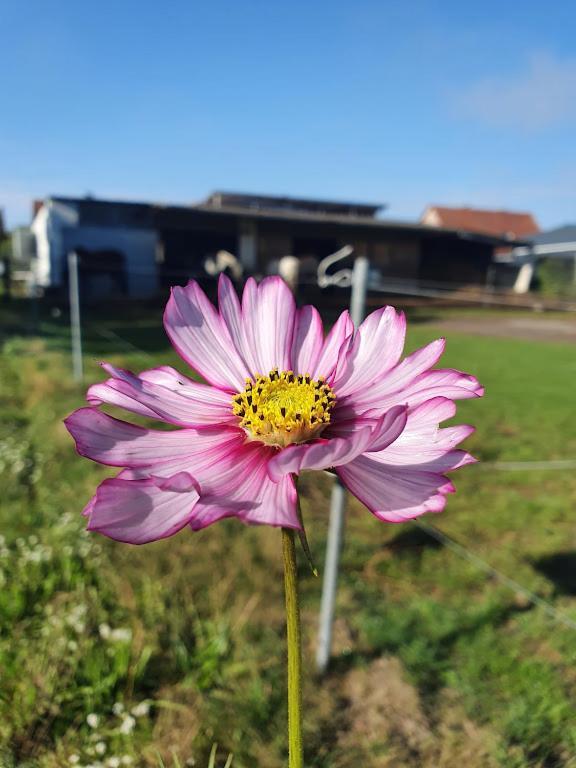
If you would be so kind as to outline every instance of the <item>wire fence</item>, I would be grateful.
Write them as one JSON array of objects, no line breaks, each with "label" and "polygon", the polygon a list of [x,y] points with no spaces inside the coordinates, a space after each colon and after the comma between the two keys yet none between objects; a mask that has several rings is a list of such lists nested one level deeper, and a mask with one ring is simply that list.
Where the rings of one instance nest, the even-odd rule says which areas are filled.
[{"label": "wire fence", "polygon": [[[372,294],[387,296],[395,296],[462,305],[540,310],[545,309],[569,313],[576,312],[576,299],[549,296],[536,293],[516,293],[510,288],[487,284],[468,284],[460,282],[430,280],[418,278],[397,277],[379,274],[377,270],[371,270],[366,289]],[[79,259],[78,267],[85,294],[90,294],[93,301],[105,298],[103,279],[107,277],[115,284],[117,297],[132,299],[145,298],[161,293],[170,284],[182,284],[191,279],[202,279],[209,281],[214,278],[201,263],[193,267],[167,267],[161,263],[147,267],[115,264],[101,266],[85,264]],[[329,287],[336,288],[345,298],[350,285],[345,279],[329,281],[334,275],[328,275],[324,285],[315,274],[305,272],[300,274],[297,284],[300,289],[321,289]],[[147,278],[148,288],[144,291],[136,287],[137,278]],[[64,283],[68,280],[69,269],[62,274]],[[234,277],[241,282],[247,275]],[[341,270],[335,275],[352,270]]]},{"label": "wire fence", "polygon": [[[509,576],[475,553],[471,548],[460,542],[437,527],[421,519],[412,521],[413,525],[439,543],[447,550],[466,561],[479,571],[485,574],[516,594],[522,595],[528,603],[541,609],[554,623],[572,630],[576,630],[576,620],[559,610],[551,603],[523,584]],[[576,468],[576,458],[567,458],[536,461],[492,461],[482,462],[475,466],[480,471],[526,472],[545,471],[567,472]],[[121,334],[109,327],[91,322],[89,318],[85,319],[83,325],[79,315],[77,321],[82,326],[82,332],[97,336],[114,345],[115,350],[122,347],[127,353],[136,354],[144,360],[147,364],[154,361],[154,355]],[[378,290],[382,293],[394,293],[394,290],[405,295],[410,295],[410,286],[405,283],[401,285],[386,285],[378,289],[368,284],[369,290]],[[446,295],[446,289],[440,289],[437,283],[434,289],[414,288],[414,295],[438,298]],[[183,282],[194,276],[188,271],[170,272],[172,277],[179,277]],[[155,270],[136,270],[134,274],[147,276],[158,275]],[[71,280],[71,288],[79,293],[80,287]],[[74,354],[82,359],[82,349],[77,347]],[[464,296],[461,301],[468,301]],[[73,338],[79,339],[77,333]],[[473,302],[478,303],[477,297]],[[71,295],[71,307],[73,303]]]},{"label": "wire fence", "polygon": [[[421,518],[410,521],[413,525],[440,544],[447,550],[469,563],[476,569],[517,595],[521,595],[528,603],[542,610],[548,618],[556,624],[572,630],[576,630],[576,620],[556,608],[552,603],[536,593],[528,587],[500,570],[484,559],[467,546],[445,532]],[[492,470],[521,472],[546,471],[551,470],[564,472],[576,468],[576,459],[528,461],[491,461],[481,462],[467,469],[474,471]],[[105,339],[123,347],[127,352],[136,353],[149,362],[154,359],[153,355],[139,347],[115,331],[95,326],[89,326],[90,331]]]}]

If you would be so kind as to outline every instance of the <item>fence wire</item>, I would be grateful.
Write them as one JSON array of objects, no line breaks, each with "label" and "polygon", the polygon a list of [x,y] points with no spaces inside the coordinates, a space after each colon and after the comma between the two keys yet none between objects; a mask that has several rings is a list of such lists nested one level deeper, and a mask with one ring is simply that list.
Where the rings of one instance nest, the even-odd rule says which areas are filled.
[{"label": "fence wire", "polygon": [[576,621],[557,609],[552,604],[523,585],[500,571],[453,538],[434,526],[419,518],[412,521],[414,525],[460,557],[513,591],[522,595],[532,604],[540,608],[556,623],[561,624],[576,631]]},{"label": "fence wire", "polygon": [[[435,526],[426,522],[421,517],[412,521],[413,524],[444,547],[517,594],[521,595],[531,604],[539,608],[555,623],[566,627],[572,630],[576,630],[576,621],[557,609],[554,605],[534,592],[530,589],[501,571],[482,558],[467,547]],[[493,469],[505,471],[566,470],[576,468],[576,459],[570,460],[531,461],[481,462],[475,466],[479,469]],[[121,344],[129,351],[134,352],[151,361],[153,356],[116,332],[109,329],[91,327],[90,330],[97,333],[104,338]]]}]

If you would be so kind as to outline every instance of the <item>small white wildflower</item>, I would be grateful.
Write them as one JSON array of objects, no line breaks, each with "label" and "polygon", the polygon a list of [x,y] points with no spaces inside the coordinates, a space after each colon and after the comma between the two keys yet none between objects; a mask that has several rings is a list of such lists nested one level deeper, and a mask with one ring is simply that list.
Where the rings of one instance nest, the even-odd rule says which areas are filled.
[{"label": "small white wildflower", "polygon": [[119,702],[115,702],[112,708],[112,711],[114,715],[119,716],[124,712],[124,705],[122,702],[118,701]]},{"label": "small white wildflower", "polygon": [[89,726],[94,729],[98,727],[100,721],[100,717],[96,714],[95,713],[91,713],[87,716],[86,721]]},{"label": "small white wildflower", "polygon": [[121,761],[122,765],[124,765],[128,766],[133,764],[133,758],[129,755],[124,755]]},{"label": "small white wildflower", "polygon": [[96,754],[100,755],[104,755],[106,751],[107,748],[105,742],[101,741],[100,741],[94,747]]},{"label": "small white wildflower", "polygon": [[136,724],[135,718],[130,715],[126,715],[123,720],[119,728],[119,732],[124,735],[129,735],[133,731]]},{"label": "small white wildflower", "polygon": [[109,639],[111,633],[111,629],[109,625],[105,623],[103,623],[99,625],[99,633],[102,639],[106,640]]},{"label": "small white wildflower", "polygon": [[142,701],[137,705],[133,707],[131,711],[132,715],[136,717],[136,718],[141,717],[146,717],[150,710],[150,703],[147,701]]},{"label": "small white wildflower", "polygon": [[127,643],[131,641],[132,637],[132,631],[128,628],[118,628],[112,630],[110,634],[110,639],[114,642]]},{"label": "small white wildflower", "polygon": [[69,756],[69,764],[71,765],[75,765],[79,763],[80,759],[80,758],[78,754],[73,754]]},{"label": "small white wildflower", "polygon": [[116,756],[111,756],[113,757],[108,758],[106,762],[106,764],[107,768],[120,768],[121,764],[121,760],[120,758]]},{"label": "small white wildflower", "polygon": [[68,650],[70,650],[72,652],[76,651],[78,648],[78,644],[76,641],[72,640],[71,639],[68,643]]}]

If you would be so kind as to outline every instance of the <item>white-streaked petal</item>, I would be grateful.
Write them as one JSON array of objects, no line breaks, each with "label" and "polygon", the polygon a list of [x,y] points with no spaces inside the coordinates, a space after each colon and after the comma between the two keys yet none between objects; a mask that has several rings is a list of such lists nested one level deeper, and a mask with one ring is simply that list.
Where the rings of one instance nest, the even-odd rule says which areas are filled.
[{"label": "white-streaked petal", "polygon": [[193,457],[182,457],[148,468],[133,468],[122,471],[121,477],[128,479],[140,479],[149,477],[152,472],[155,476],[169,476],[182,471],[191,471],[198,480],[201,497],[190,525],[195,530],[205,527],[224,517],[237,517],[245,523],[299,528],[294,481],[289,475],[281,477],[277,483],[268,476],[268,464],[276,450],[257,442],[241,442],[230,442],[220,451],[201,451]]},{"label": "white-streaked petal", "polygon": [[396,365],[403,351],[406,326],[404,313],[397,313],[393,307],[385,307],[370,314],[359,327],[347,355],[346,365],[333,383],[338,397],[354,396],[358,391],[362,392]]},{"label": "white-streaked petal", "polygon": [[292,361],[290,367],[296,374],[312,375],[311,371],[316,371],[318,360],[323,350],[324,338],[322,320],[317,310],[313,306],[307,305],[297,311],[293,337],[291,356]]},{"label": "white-streaked petal", "polygon": [[113,377],[106,381],[89,387],[87,399],[91,405],[110,404],[146,416],[181,426],[209,426],[217,424],[236,424],[238,419],[233,415],[230,394],[217,388],[195,382],[182,376],[176,370],[166,367],[150,370],[137,375],[109,364],[103,364],[103,368]]},{"label": "white-streaked petal", "polygon": [[[437,363],[445,349],[445,341],[442,337],[409,355],[401,362],[382,374],[368,386],[356,389],[351,395],[345,396],[341,390],[340,397],[347,403],[353,403],[358,412],[375,407],[390,407],[391,404],[400,402],[410,404],[409,394],[418,384],[420,377],[432,373],[428,370]],[[435,392],[428,399],[442,393]]]},{"label": "white-streaked petal", "polygon": [[344,485],[379,519],[389,522],[402,522],[428,512],[441,512],[445,505],[445,494],[454,491],[452,484],[441,474],[416,467],[389,467],[366,455],[359,457],[349,464],[338,468],[337,472]]},{"label": "white-streaked petal", "polygon": [[228,391],[239,391],[244,385],[245,378],[249,375],[246,365],[240,356],[232,340],[225,322],[195,281],[191,281],[186,287],[173,287],[164,315],[164,323],[166,331],[175,349],[187,363],[212,385]]},{"label": "white-streaked petal", "polygon": [[330,330],[325,339],[317,360],[315,364],[309,372],[312,378],[323,377],[332,382],[338,364],[344,362],[340,355],[344,343],[347,339],[351,338],[354,331],[354,326],[350,318],[348,310],[344,310],[340,315],[336,322]]},{"label": "white-streaked petal", "polygon": [[194,474],[205,467],[206,462],[217,460],[223,453],[243,443],[246,437],[241,430],[232,428],[228,430],[218,427],[198,429],[152,430],[119,420],[94,408],[80,408],[65,419],[65,425],[75,440],[78,453],[102,464],[123,467],[149,467],[172,460],[185,459],[185,468]]},{"label": "white-streaked petal", "polygon": [[168,478],[150,478],[139,480],[127,480],[116,478],[105,480],[99,487],[89,510],[88,530],[97,531],[115,540],[135,544],[142,544],[168,537],[174,534],[191,522],[199,495],[196,483],[189,474],[183,472]]},{"label": "white-streaked petal", "polygon": [[289,370],[296,309],[293,295],[285,282],[279,277],[267,277],[259,285],[250,277],[246,283],[243,294],[242,305],[243,326],[246,342],[253,351],[254,362],[259,368],[255,373],[266,375],[275,368],[281,370]]},{"label": "white-streaked petal", "polygon": [[225,275],[221,273],[218,284],[218,296],[219,310],[225,324],[236,349],[245,364],[250,376],[253,378],[258,370],[258,364],[257,350],[252,343],[248,343],[243,317],[241,304],[232,281]]}]

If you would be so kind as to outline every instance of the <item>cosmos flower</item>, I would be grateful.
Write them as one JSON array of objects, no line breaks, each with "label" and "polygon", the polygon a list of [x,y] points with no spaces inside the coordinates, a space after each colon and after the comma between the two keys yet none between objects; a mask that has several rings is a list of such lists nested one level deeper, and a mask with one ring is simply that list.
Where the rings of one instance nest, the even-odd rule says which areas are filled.
[{"label": "cosmos flower", "polygon": [[[167,537],[187,526],[196,531],[224,517],[236,517],[244,522],[300,529],[295,477],[304,470],[334,470],[344,485],[379,519],[396,523],[444,508],[446,495],[455,489],[444,473],[475,460],[456,446],[474,430],[469,426],[438,427],[455,413],[454,400],[479,396],[484,392],[475,378],[452,369],[433,369],[444,351],[444,340],[437,340],[402,359],[406,325],[404,315],[387,306],[371,313],[355,331],[348,312],[343,312],[325,337],[319,312],[312,305],[297,309],[290,288],[278,277],[246,281],[241,304],[229,278],[220,276],[218,311],[195,281],[173,289],[164,316],[165,329],[177,353],[207,383],[198,383],[167,365],[136,374],[103,363],[111,378],[88,389],[88,404],[65,419],[80,454],[100,463],[123,468],[117,476],[103,481],[85,510],[89,528],[121,541],[139,544]],[[149,429],[117,419],[98,409],[104,403],[171,425],[171,429]]]}]

